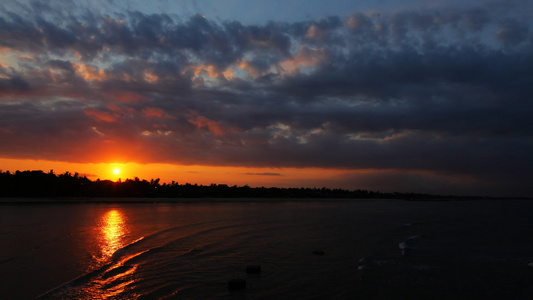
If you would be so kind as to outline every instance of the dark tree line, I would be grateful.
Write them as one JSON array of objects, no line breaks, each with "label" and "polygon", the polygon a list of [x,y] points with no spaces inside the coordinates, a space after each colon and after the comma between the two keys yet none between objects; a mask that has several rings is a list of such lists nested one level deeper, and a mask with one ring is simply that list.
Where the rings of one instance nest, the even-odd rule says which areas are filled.
[{"label": "dark tree line", "polygon": [[66,172],[57,176],[52,170],[47,173],[40,171],[17,171],[13,173],[0,171],[0,197],[110,197],[165,198],[360,198],[385,198],[417,200],[422,199],[446,199],[452,197],[410,193],[385,193],[363,190],[351,190],[320,188],[285,188],[267,187],[231,186],[223,184],[200,185],[196,184],[180,184],[176,182],[160,184],[160,179],[142,180],[138,178],[115,182],[108,180],[98,180],[92,181],[85,176],[81,176],[77,173]]}]

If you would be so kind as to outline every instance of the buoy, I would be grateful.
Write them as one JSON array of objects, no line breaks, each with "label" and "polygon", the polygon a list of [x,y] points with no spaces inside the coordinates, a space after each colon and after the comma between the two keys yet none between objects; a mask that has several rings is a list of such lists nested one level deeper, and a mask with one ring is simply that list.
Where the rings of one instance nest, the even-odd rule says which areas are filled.
[{"label": "buoy", "polygon": [[245,289],[246,287],[246,282],[244,279],[236,278],[237,279],[232,279],[228,281],[228,289],[233,290]]},{"label": "buoy", "polygon": [[259,265],[250,265],[246,267],[246,273],[253,274],[257,274],[261,272],[261,266]]}]

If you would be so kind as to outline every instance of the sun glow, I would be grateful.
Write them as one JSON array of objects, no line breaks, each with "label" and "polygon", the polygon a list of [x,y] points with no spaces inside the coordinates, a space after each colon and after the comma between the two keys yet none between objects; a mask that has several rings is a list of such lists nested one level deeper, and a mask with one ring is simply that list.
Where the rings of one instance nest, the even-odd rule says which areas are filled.
[{"label": "sun glow", "polygon": [[[329,183],[337,179],[346,177],[348,171],[343,169],[297,168],[261,168],[205,166],[199,165],[180,165],[156,163],[144,164],[129,162],[93,163],[73,163],[38,160],[6,159],[0,157],[0,170],[14,172],[18,170],[41,170],[45,172],[53,171],[56,175],[62,174],[67,171],[84,176],[93,181],[98,179],[116,181],[138,178],[148,180],[160,178],[161,183],[169,183],[173,181],[183,184],[187,183],[209,185],[213,183],[218,184],[260,186],[292,187],[297,186],[307,187],[320,186],[330,187]],[[359,186],[344,185],[336,186],[333,188],[359,188]],[[114,173],[115,169],[119,170],[118,174]],[[358,173],[364,172],[358,169]],[[275,176],[269,174],[280,174]]]},{"label": "sun glow", "polygon": [[114,174],[117,175],[121,172],[120,171],[118,168],[115,168],[113,171]]}]

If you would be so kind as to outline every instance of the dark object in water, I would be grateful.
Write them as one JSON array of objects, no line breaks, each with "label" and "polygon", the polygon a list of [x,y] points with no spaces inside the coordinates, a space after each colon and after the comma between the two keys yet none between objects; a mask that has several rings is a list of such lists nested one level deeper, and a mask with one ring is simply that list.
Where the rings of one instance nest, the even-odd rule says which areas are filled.
[{"label": "dark object in water", "polygon": [[257,274],[261,272],[261,266],[259,265],[250,265],[246,267],[246,273],[253,274]]},{"label": "dark object in water", "polygon": [[246,289],[246,282],[244,279],[236,278],[237,279],[232,279],[228,281],[228,289],[233,290]]},{"label": "dark object in water", "polygon": [[326,253],[322,250],[314,250],[313,253],[315,255],[323,255]]}]

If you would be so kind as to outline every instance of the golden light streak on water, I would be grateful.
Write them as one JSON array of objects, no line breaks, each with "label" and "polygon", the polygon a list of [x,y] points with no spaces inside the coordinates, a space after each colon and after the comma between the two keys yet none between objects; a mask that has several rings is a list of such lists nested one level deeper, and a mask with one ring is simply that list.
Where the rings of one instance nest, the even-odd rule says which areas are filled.
[{"label": "golden light streak on water", "polygon": [[99,255],[93,255],[98,264],[92,266],[92,270],[100,268],[100,272],[104,272],[102,276],[98,279],[94,279],[93,284],[88,285],[69,298],[84,299],[113,299],[122,293],[131,284],[135,282],[133,275],[137,269],[137,265],[123,265],[126,261],[140,254],[129,255],[123,256],[120,250],[116,260],[113,256],[116,252],[127,245],[127,241],[126,236],[131,232],[131,224],[128,224],[126,215],[119,209],[110,209],[101,214],[97,222],[98,225],[95,231],[97,243]]},{"label": "golden light streak on water", "polygon": [[125,246],[124,243],[124,237],[127,232],[127,225],[125,216],[118,210],[114,209],[109,211],[102,216],[101,226],[100,227],[102,235],[100,246],[102,255],[104,258],[108,258],[112,256],[114,252],[121,248]]}]

